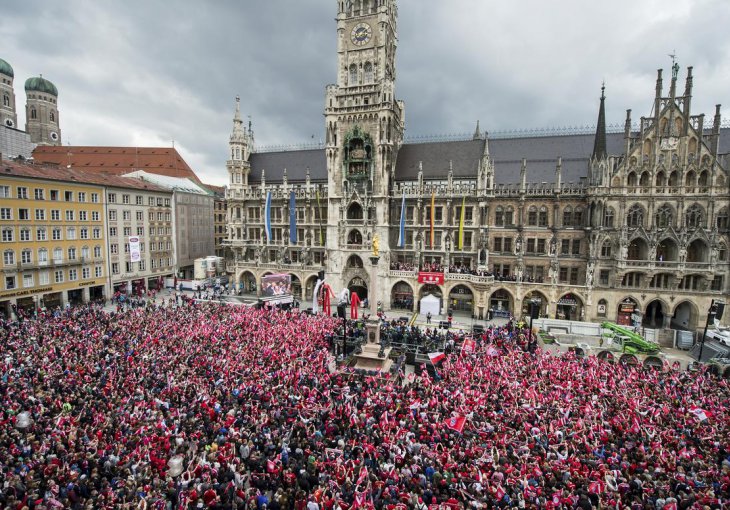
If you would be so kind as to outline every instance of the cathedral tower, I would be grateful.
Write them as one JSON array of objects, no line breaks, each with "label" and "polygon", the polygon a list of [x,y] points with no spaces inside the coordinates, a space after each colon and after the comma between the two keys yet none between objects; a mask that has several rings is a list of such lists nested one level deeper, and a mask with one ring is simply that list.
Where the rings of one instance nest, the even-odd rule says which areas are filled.
[{"label": "cathedral tower", "polygon": [[32,142],[41,145],[61,145],[61,134],[58,107],[57,106],[58,91],[54,84],[40,76],[30,78],[25,82],[26,100],[26,131],[30,134]]},{"label": "cathedral tower", "polygon": [[2,102],[0,105],[0,125],[13,128],[17,128],[17,115],[14,90],[13,88],[14,72],[10,64],[0,58],[0,96],[2,96]]},{"label": "cathedral tower", "polygon": [[359,256],[365,259],[376,234],[382,251],[387,253],[390,242],[387,229],[389,200],[397,152],[403,140],[404,118],[404,103],[395,99],[395,54],[397,43],[397,8],[395,0],[339,0],[337,4],[337,83],[327,86],[325,99],[326,145],[326,160],[328,172],[328,226],[327,245],[330,256],[327,269],[330,274],[342,273],[344,260],[352,253],[360,251]]}]

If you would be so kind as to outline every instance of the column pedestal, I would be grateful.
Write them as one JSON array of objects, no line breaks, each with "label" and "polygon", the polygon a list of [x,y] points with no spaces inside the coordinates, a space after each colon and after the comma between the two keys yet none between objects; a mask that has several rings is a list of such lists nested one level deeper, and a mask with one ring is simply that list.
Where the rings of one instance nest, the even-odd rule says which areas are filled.
[{"label": "column pedestal", "polygon": [[362,349],[362,353],[355,355],[356,363],[354,368],[373,371],[379,371],[383,373],[389,372],[393,361],[388,358],[392,348],[384,348],[381,354],[380,337],[380,321],[378,314],[377,268],[379,257],[373,254],[370,258],[372,266],[370,281],[369,295],[370,307],[370,316],[366,323],[366,330],[367,340]]}]

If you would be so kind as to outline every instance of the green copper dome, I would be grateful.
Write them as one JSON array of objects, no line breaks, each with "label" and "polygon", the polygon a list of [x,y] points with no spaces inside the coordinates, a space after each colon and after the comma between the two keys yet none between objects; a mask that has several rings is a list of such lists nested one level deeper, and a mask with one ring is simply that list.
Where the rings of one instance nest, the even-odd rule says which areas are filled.
[{"label": "green copper dome", "polygon": [[14,77],[14,72],[12,67],[9,63],[2,59],[0,59],[0,74],[4,74],[11,77]]},{"label": "green copper dome", "polygon": [[58,96],[58,91],[54,84],[42,77],[33,77],[26,80],[25,85],[25,91],[33,91],[42,92],[56,96]]}]

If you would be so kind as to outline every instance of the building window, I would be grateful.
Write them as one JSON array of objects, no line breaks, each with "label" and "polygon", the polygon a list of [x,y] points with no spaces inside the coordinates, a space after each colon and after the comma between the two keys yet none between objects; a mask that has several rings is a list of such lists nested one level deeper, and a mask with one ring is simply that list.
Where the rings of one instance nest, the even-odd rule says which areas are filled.
[{"label": "building window", "polygon": [[543,227],[547,227],[548,225],[548,210],[546,206],[542,206],[540,209],[539,213],[538,222],[538,226]]},{"label": "building window", "polygon": [[63,270],[56,270],[54,273],[55,284],[56,283],[62,283],[64,280],[64,274]]},{"label": "building window", "polygon": [[60,210],[54,210],[56,209],[52,210],[51,211],[51,220],[54,221],[60,221]]},{"label": "building window", "polygon": [[109,232],[109,236],[112,237],[116,237],[117,235],[118,230],[117,227],[110,227]]},{"label": "building window", "polygon": [[49,275],[48,271],[42,271],[38,273],[39,281],[39,285],[48,285],[49,283]]},{"label": "building window", "polygon": [[132,264],[132,263],[128,261],[129,262],[125,262],[125,271],[126,273],[130,273],[133,271]]},{"label": "building window", "polygon": [[94,239],[99,239],[100,237],[100,228],[98,227],[94,227],[92,230],[92,235]]},{"label": "building window", "polygon": [[46,216],[45,214],[45,210],[43,209],[36,209],[35,212],[35,219],[38,221],[45,221]]},{"label": "building window", "polygon": [[74,210],[66,210],[65,217],[66,217],[66,221],[75,221],[75,217]]},{"label": "building window", "polygon": [[112,221],[116,221],[117,219],[117,211],[115,210],[109,210],[108,212],[109,220]]},{"label": "building window", "polygon": [[672,209],[669,205],[665,204],[658,208],[655,217],[656,227],[663,229],[670,227],[672,225],[672,221],[673,213]]},{"label": "building window", "polygon": [[564,239],[562,240],[561,241],[561,255],[568,255],[570,252],[570,240],[568,239]]},{"label": "building window", "polygon": [[123,194],[122,197],[122,203],[125,204],[129,204],[130,202],[130,195],[126,194]]},{"label": "building window", "polygon": [[59,190],[50,190],[50,200],[53,201],[58,201],[59,199]]},{"label": "building window", "polygon": [[136,211],[136,220],[140,222],[144,221],[143,220],[143,212],[141,211]]},{"label": "building window", "polygon": [[498,226],[504,226],[504,211],[502,207],[498,206],[495,210],[495,225]]},{"label": "building window", "polygon": [[5,279],[5,289],[7,290],[11,290],[16,288],[16,281],[15,276],[6,276]]},{"label": "building window", "polygon": [[94,247],[94,257],[97,258],[101,258],[101,247],[97,245],[97,246]]},{"label": "building window", "polygon": [[69,281],[75,281],[78,279],[77,274],[77,269],[72,269],[69,269]]},{"label": "building window", "polygon": [[724,289],[724,277],[721,275],[716,275],[713,279],[711,285],[711,290],[716,291],[723,291]]},{"label": "building window", "polygon": [[99,194],[97,193],[91,193],[91,202],[94,203],[99,203]]},{"label": "building window", "polygon": [[64,191],[64,198],[66,202],[72,202],[73,200],[73,192],[71,191]]},{"label": "building window", "polygon": [[607,206],[604,212],[603,225],[603,226],[609,228],[613,228],[614,226],[614,212],[613,208]]},{"label": "building window", "polygon": [[131,235],[131,227],[124,227],[123,230],[123,234],[126,238],[127,237]]},{"label": "building window", "polygon": [[100,221],[100,215],[98,211],[92,211],[91,216],[92,221]]},{"label": "building window", "polygon": [[563,213],[563,225],[564,227],[568,227],[572,226],[573,214],[572,207],[568,206],[564,208]]},{"label": "building window", "polygon": [[75,240],[76,238],[76,228],[74,227],[68,227],[66,237],[67,235],[67,240]]},{"label": "building window", "polygon": [[82,270],[82,279],[89,279],[90,277],[90,268],[86,267],[83,267]]},{"label": "building window", "polygon": [[78,192],[78,202],[86,202],[86,192]]},{"label": "building window", "polygon": [[687,228],[700,228],[704,226],[704,212],[701,206],[694,204],[688,208],[685,215],[686,223]]},{"label": "building window", "polygon": [[528,226],[537,226],[538,218],[538,214],[537,207],[535,206],[531,206],[528,211],[528,215],[527,222]]},{"label": "building window", "polygon": [[54,247],[53,256],[54,263],[59,263],[63,261],[63,252],[62,248],[59,247],[55,248]]},{"label": "building window", "polygon": [[580,255],[581,244],[581,240],[579,239],[574,239],[572,245],[572,254],[575,255]]},{"label": "building window", "polygon": [[103,270],[101,266],[95,266],[95,277],[98,277],[96,278],[103,276]]},{"label": "building window", "polygon": [[12,250],[5,250],[3,254],[3,262],[5,266],[8,266],[15,265],[15,252]]},{"label": "building window", "polygon": [[117,243],[114,243],[110,244],[110,253],[113,254],[117,254],[118,252],[118,245]]},{"label": "building window", "polygon": [[139,195],[138,194],[135,198],[135,201],[136,205],[143,205],[143,196]]},{"label": "building window", "polygon": [[143,259],[139,261],[139,270],[141,271],[145,271],[146,269],[145,262]]},{"label": "building window", "polygon": [[142,227],[137,227],[136,232],[137,236],[143,236],[144,234],[144,228]]},{"label": "building window", "polygon": [[77,251],[75,247],[69,247],[67,251],[69,261],[75,261],[77,256]]},{"label": "building window", "polygon": [[34,286],[34,281],[33,274],[31,273],[29,274],[25,273],[27,274],[23,274],[23,287],[25,288],[29,288]]},{"label": "building window", "polygon": [[39,265],[43,265],[47,264],[48,260],[48,250],[44,248],[38,250],[38,261]]},{"label": "building window", "polygon": [[31,250],[27,248],[22,250],[21,255],[21,263],[24,264],[28,264],[32,263],[32,250]]},{"label": "building window", "polygon": [[26,228],[22,228],[21,230],[20,228],[20,241],[30,241],[30,229]]},{"label": "building window", "polygon": [[36,229],[36,235],[37,241],[46,241],[47,239],[47,232],[46,228],[41,227]]},{"label": "building window", "polygon": [[128,210],[123,210],[123,221],[130,221],[131,219],[131,212]]},{"label": "building window", "polygon": [[45,196],[44,189],[40,188],[35,188],[34,190],[34,194],[35,200],[45,200]]},{"label": "building window", "polygon": [[53,228],[52,231],[52,240],[61,240],[62,238],[62,232],[61,228]]},{"label": "building window", "polygon": [[13,242],[14,240],[14,229],[12,228],[3,228],[2,231],[2,241],[5,242]]},{"label": "building window", "polygon": [[17,187],[17,198],[20,199],[27,199],[28,197],[28,188],[26,187]]},{"label": "building window", "polygon": [[642,207],[637,204],[630,207],[627,214],[627,225],[632,228],[642,227],[644,222],[644,211]]},{"label": "building window", "polygon": [[112,274],[115,275],[119,274],[119,263],[115,262],[113,263],[112,264]]},{"label": "building window", "polygon": [[12,209],[10,208],[0,208],[0,219],[3,220],[12,220]]},{"label": "building window", "polygon": [[610,258],[611,256],[612,251],[611,242],[607,240],[602,244],[601,249],[601,257],[603,257]]},{"label": "building window", "polygon": [[107,198],[108,203],[116,203],[116,194],[114,193],[108,193]]}]

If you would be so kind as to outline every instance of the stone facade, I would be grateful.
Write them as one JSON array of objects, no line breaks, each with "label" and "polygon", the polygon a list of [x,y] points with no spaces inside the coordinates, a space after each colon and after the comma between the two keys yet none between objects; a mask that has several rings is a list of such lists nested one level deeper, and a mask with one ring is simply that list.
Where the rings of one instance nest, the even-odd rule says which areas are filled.
[{"label": "stone facade", "polygon": [[[692,69],[688,69],[684,94],[677,94],[678,68],[673,68],[669,92],[664,94],[660,71],[651,116],[642,118],[637,129],[628,111],[624,133],[607,133],[602,93],[596,133],[490,138],[477,127],[472,139],[404,144],[404,104],[395,98],[396,2],[340,2],[337,20],[338,83],[326,87],[324,108],[326,137],[323,148],[265,153],[254,151],[252,128],[242,126],[237,98],[228,164],[229,271],[245,292],[254,290],[266,272],[289,272],[303,299],[310,299],[320,269],[336,292],[345,287],[378,300],[388,309],[417,310],[419,300],[428,293],[441,297],[442,308],[486,318],[488,311],[523,316],[534,301],[543,315],[578,320],[641,322],[647,327],[698,329],[712,300],[728,294],[728,160],[718,108],[711,126],[691,111]],[[419,269],[445,268],[441,284],[419,283]],[[295,193],[296,243],[289,239],[291,192]],[[265,201],[271,192],[271,236],[265,235]],[[371,267],[370,256],[377,237],[380,255],[377,268]]]}]

